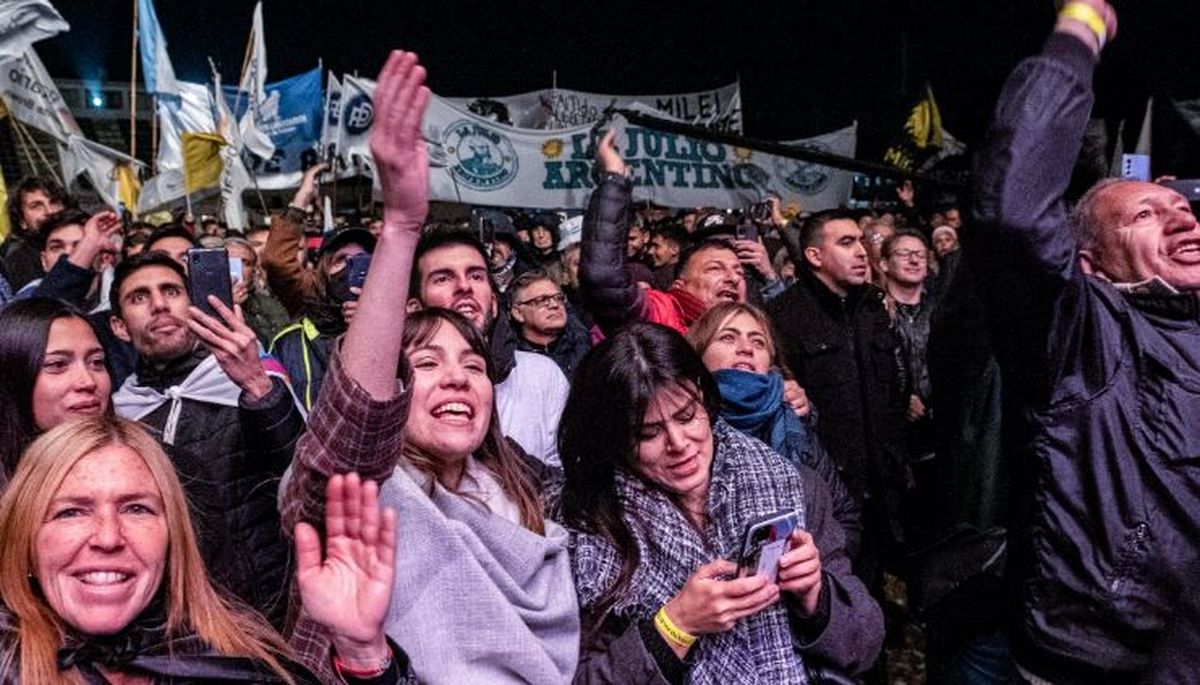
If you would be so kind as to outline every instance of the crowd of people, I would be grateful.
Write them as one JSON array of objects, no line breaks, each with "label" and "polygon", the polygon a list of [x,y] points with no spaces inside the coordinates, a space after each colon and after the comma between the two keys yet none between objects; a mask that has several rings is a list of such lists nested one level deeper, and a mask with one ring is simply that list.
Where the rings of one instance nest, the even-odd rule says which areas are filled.
[{"label": "crowd of people", "polygon": [[[918,205],[911,182],[900,186],[894,208],[788,216],[778,200],[740,212],[637,204],[613,131],[598,140],[596,185],[583,215],[479,209],[463,222],[429,220],[427,151],[418,126],[430,96],[415,53],[393,51],[380,74],[371,147],[382,195],[381,215],[311,239],[324,166],[310,168],[287,209],[245,232],[183,218],[156,228],[109,212],[85,213],[49,179],[28,178],[10,191],[11,233],[0,252],[0,682],[573,683],[749,683],[884,682],[891,578],[907,585],[908,618],[924,626],[929,683],[1190,682],[1200,614],[1187,583],[1200,575],[1200,227],[1186,199],[1164,185],[1102,181],[1069,208],[1064,198],[1091,104],[1093,69],[1118,24],[1104,0],[1068,2],[1042,52],[1020,63],[1004,89],[978,168],[972,207]],[[230,266],[228,300],[200,286],[198,254],[222,248]],[[772,521],[794,522],[777,540]]]}]

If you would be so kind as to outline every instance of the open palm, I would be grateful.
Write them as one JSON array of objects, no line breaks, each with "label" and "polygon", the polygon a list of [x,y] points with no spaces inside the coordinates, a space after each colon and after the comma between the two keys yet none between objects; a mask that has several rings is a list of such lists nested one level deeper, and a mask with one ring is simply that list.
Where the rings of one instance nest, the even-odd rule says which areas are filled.
[{"label": "open palm", "polygon": [[298,583],[303,604],[308,614],[316,621],[326,627],[334,638],[342,638],[358,643],[368,643],[379,639],[389,605],[394,575],[396,526],[394,510],[380,510],[378,487],[374,482],[362,482],[356,473],[331,477],[326,488],[325,552],[323,561],[320,535],[312,525],[298,523],[295,532]]}]

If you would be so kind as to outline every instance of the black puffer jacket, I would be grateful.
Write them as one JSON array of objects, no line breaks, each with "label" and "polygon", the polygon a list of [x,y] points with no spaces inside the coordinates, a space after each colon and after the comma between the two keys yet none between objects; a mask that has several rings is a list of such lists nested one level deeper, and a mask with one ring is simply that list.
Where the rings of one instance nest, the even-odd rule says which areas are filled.
[{"label": "black puffer jacket", "polygon": [[898,355],[899,343],[878,290],[870,286],[853,289],[846,299],[839,298],[806,269],[799,269],[797,282],[767,306],[778,333],[791,371],[819,413],[818,436],[836,464],[842,479],[859,501],[870,498],[883,505],[864,510],[865,515],[874,512],[876,521],[864,521],[865,526],[885,526],[895,540],[902,538],[894,518],[904,483],[901,452],[906,402],[904,369]]},{"label": "black puffer jacket", "polygon": [[[272,390],[258,402],[251,402],[243,395],[237,408],[184,399],[173,445],[163,445],[175,465],[189,499],[201,551],[212,579],[267,617],[278,628],[286,616],[286,591],[292,572],[290,548],[282,534],[277,505],[278,482],[291,460],[293,449],[304,428],[303,418],[284,382],[272,378]],[[181,382],[210,352],[200,347],[196,352],[173,362],[160,371],[153,371],[140,364],[137,376],[139,383],[162,391]],[[168,402],[140,420],[160,439],[171,407]]]}]

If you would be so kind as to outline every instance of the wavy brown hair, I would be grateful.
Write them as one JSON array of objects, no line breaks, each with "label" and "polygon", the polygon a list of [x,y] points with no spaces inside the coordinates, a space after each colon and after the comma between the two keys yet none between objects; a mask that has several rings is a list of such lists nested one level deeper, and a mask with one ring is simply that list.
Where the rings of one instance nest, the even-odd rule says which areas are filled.
[{"label": "wavy brown hair", "polygon": [[752,304],[728,302],[721,302],[712,306],[694,323],[689,328],[686,338],[701,357],[712,343],[723,326],[735,316],[742,314],[748,315],[758,323],[767,339],[771,367],[778,368],[785,379],[792,377],[784,362],[777,342],[778,338],[768,317],[762,309]]},{"label": "wavy brown hair", "polygon": [[[518,507],[522,526],[541,535],[545,535],[543,505],[532,475],[523,458],[502,434],[494,401],[488,427],[482,442],[474,451],[473,456],[495,476],[502,490]],[[492,363],[484,338],[465,317],[455,311],[442,308],[428,308],[409,313],[405,320],[402,342],[404,353],[409,354],[414,348],[427,344],[443,326],[450,326],[463,337],[473,351],[485,360],[488,378],[493,377]],[[406,442],[405,457],[411,464],[430,477],[429,484],[431,490],[440,470],[437,463],[440,455],[429,454],[415,449]]]},{"label": "wavy brown hair", "polygon": [[172,463],[155,440],[133,421],[107,416],[63,423],[34,440],[20,461],[16,473],[0,501],[0,541],[4,541],[0,564],[0,599],[14,617],[17,629],[15,640],[0,647],[0,672],[18,672],[21,683],[84,682],[79,672],[61,673],[55,660],[69,629],[29,581],[37,567],[38,550],[35,542],[53,498],[76,463],[97,451],[115,445],[127,447],[141,457],[162,497],[168,534],[167,565],[160,590],[166,599],[167,637],[195,634],[221,655],[247,657],[263,664],[286,682],[295,682],[280,660],[291,656],[285,641],[259,615],[222,597],[211,583],[198,547],[185,496]]}]

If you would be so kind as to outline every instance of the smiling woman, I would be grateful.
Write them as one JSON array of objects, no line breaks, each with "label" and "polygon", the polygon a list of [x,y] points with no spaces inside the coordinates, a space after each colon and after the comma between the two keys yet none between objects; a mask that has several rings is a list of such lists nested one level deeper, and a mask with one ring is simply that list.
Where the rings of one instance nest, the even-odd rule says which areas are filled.
[{"label": "smiling woman", "polygon": [[[315,683],[315,678],[292,660],[290,648],[259,614],[227,601],[212,584],[202,561],[183,489],[166,454],[137,423],[109,416],[64,422],[35,441],[23,457],[0,506],[0,683],[86,682],[131,684],[212,682]],[[384,643],[380,623],[388,602],[394,542],[394,515],[379,511],[376,488],[351,475],[333,478],[326,492],[332,514],[325,521],[332,538],[323,562],[315,531],[301,526],[297,531],[298,586],[303,604],[328,627],[336,645],[335,658],[354,658],[356,645]],[[404,656],[397,650],[394,661],[371,682],[395,683]]]},{"label": "smiling woman", "polygon": [[105,362],[105,354],[96,334],[84,313],[58,300],[46,298],[32,298],[12,303],[0,312],[0,410],[0,486],[10,478],[25,447],[38,435],[68,418],[95,416],[109,412],[111,381]]}]

